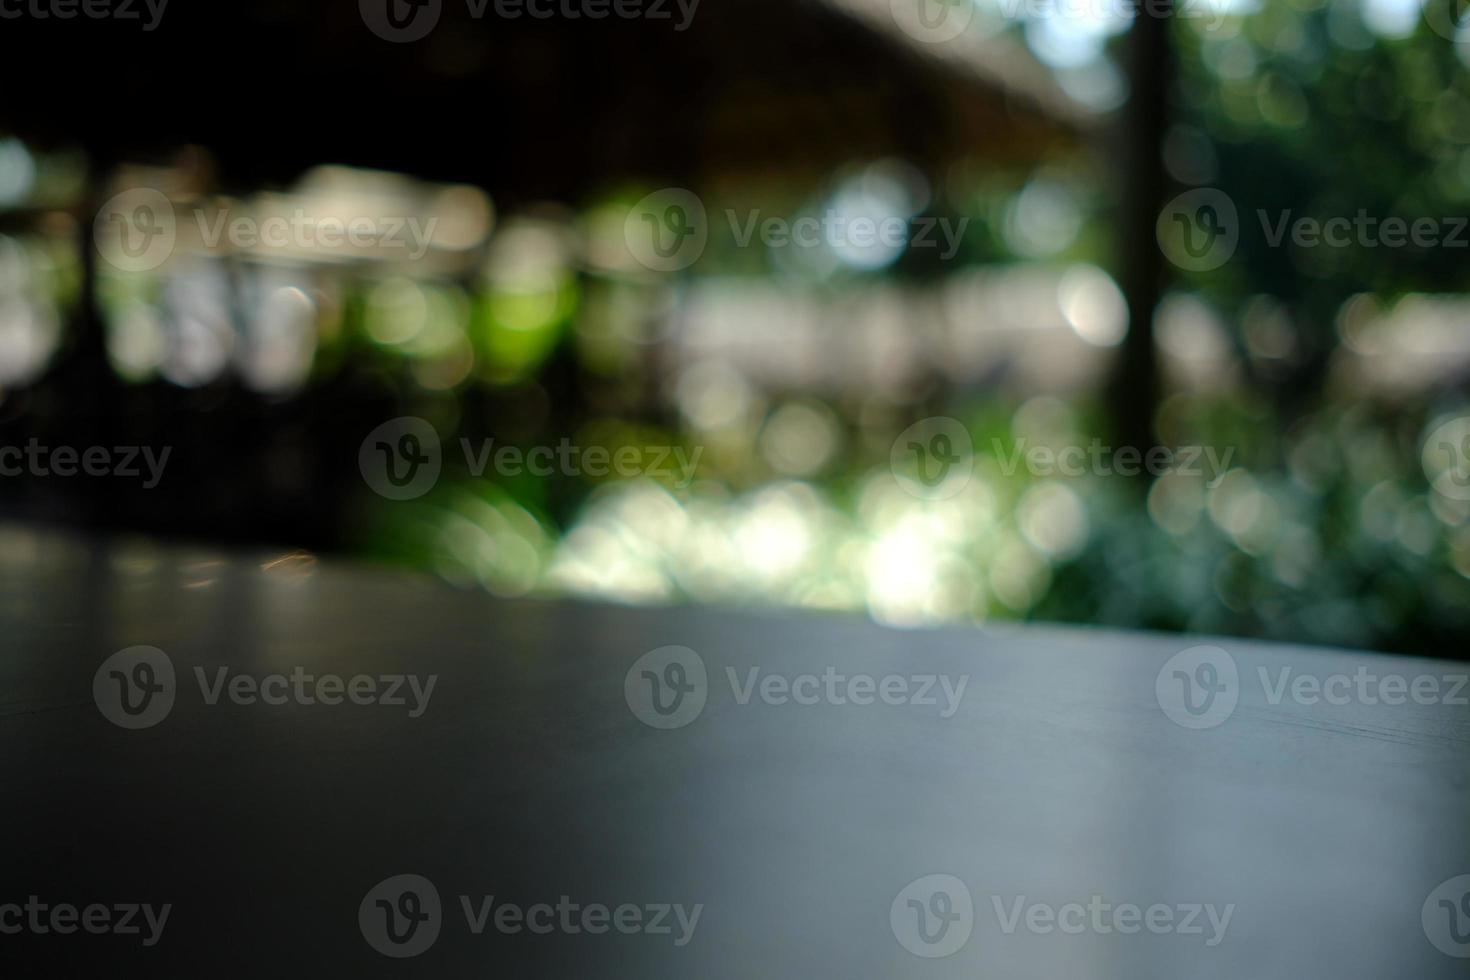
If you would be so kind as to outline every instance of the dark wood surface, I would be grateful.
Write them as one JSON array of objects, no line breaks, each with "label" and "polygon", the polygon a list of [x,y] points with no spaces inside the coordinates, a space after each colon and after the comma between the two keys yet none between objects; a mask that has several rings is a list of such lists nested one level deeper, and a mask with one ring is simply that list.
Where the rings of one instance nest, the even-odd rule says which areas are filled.
[{"label": "dark wood surface", "polygon": [[[111,975],[148,976],[1239,978],[1463,978],[1470,963],[1434,948],[1420,912],[1438,884],[1470,870],[1470,711],[1459,705],[1269,702],[1256,673],[1455,676],[1466,664],[1233,641],[1026,627],[901,632],[838,616],[639,609],[535,600],[499,601],[400,573],[128,544],[101,545],[10,530],[0,534],[0,788],[0,902],[171,903],[171,914],[156,946],[123,936],[0,934],[0,975],[81,976],[106,961]],[[420,718],[386,705],[207,704],[193,668],[264,675],[300,667],[312,674],[437,674],[437,686]],[[676,948],[670,936],[470,933],[458,896],[513,902],[703,905],[691,942]],[[769,673],[969,677],[954,715],[916,704],[739,704],[725,674]],[[1221,942],[1203,935],[1002,931],[993,902],[1060,905],[1096,896],[1111,904],[1235,907]],[[1169,720],[1156,698],[1155,679],[1173,654],[1204,641],[1224,647],[1240,670],[1239,705],[1219,726],[1192,731]],[[407,872],[432,880],[444,904],[441,932],[431,948],[408,960],[380,956],[359,930],[358,907],[377,882]],[[688,726],[661,731],[638,720],[624,695],[625,675],[643,653],[669,644],[695,650],[709,671],[707,704]],[[112,653],[141,643],[164,651],[178,672],[173,709],[156,726],[128,731],[105,718],[93,696],[93,676]],[[908,882],[930,874],[954,875],[973,896],[974,932],[954,955],[930,960],[906,952],[890,922],[890,908]]]}]

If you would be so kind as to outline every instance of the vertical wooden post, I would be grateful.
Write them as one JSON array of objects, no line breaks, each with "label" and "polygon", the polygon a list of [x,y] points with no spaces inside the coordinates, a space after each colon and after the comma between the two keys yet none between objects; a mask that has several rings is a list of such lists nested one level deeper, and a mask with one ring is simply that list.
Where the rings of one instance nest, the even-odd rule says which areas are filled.
[{"label": "vertical wooden post", "polygon": [[1165,265],[1155,237],[1155,222],[1165,201],[1169,182],[1162,155],[1174,76],[1170,37],[1174,0],[1144,0],[1127,39],[1126,69],[1130,98],[1120,113],[1116,158],[1119,163],[1119,255],[1117,275],[1128,306],[1129,329],[1115,365],[1109,400],[1118,444],[1146,449],[1155,442],[1152,423],[1159,397],[1153,316],[1164,287]]}]

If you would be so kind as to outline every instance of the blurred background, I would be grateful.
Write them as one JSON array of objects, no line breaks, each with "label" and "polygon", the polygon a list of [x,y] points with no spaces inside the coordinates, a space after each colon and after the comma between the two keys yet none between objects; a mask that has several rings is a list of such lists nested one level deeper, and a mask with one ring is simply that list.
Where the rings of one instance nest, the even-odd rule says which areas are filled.
[{"label": "blurred background", "polygon": [[[444,0],[426,37],[384,37],[367,1],[175,3],[154,22],[21,15],[0,26],[0,446],[169,448],[160,479],[22,472],[0,478],[0,520],[126,535],[277,547],[410,566],[489,594],[853,610],[898,627],[1013,619],[1206,632],[1461,657],[1470,626],[1470,502],[1431,484],[1470,465],[1470,443],[1437,464],[1425,436],[1470,411],[1470,248],[1272,245],[1256,217],[1470,215],[1470,20],[1447,0],[1202,0],[1141,15],[1123,0],[709,0],[656,17],[507,16]],[[476,473],[460,446],[677,447],[698,461],[692,473]],[[1199,446],[1232,453],[1223,472],[1057,475],[1006,465],[1018,447],[1089,446]],[[440,478],[412,500],[375,493],[359,464],[369,432],[403,415],[426,420],[443,443]],[[1194,188],[1215,188],[1238,209],[1238,244],[1223,263],[1171,261],[1157,236],[1170,201]],[[958,420],[974,447],[967,478],[943,494],[915,493],[893,470],[905,429],[932,416]],[[257,241],[220,229],[295,214],[369,223],[421,247]],[[744,230],[769,218],[826,220],[803,245]],[[833,231],[833,217],[903,228],[901,239],[861,243]],[[160,258],[139,251],[166,221],[171,245]],[[392,26],[424,10],[389,0]],[[133,207],[145,190],[169,212]]]}]

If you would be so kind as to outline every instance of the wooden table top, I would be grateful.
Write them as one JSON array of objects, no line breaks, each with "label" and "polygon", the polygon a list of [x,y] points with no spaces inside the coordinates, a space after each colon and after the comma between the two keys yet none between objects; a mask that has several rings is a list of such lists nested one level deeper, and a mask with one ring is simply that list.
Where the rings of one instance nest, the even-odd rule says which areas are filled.
[{"label": "wooden table top", "polygon": [[0,532],[0,784],[3,788],[0,961],[38,963],[33,976],[72,976],[99,963],[133,976],[397,976],[1203,978],[1450,978],[1470,968],[1470,825],[1470,664],[1217,639],[1036,627],[899,631],[836,615],[627,608],[546,600],[496,600],[414,576],[293,557],[246,557],[10,531]]}]

